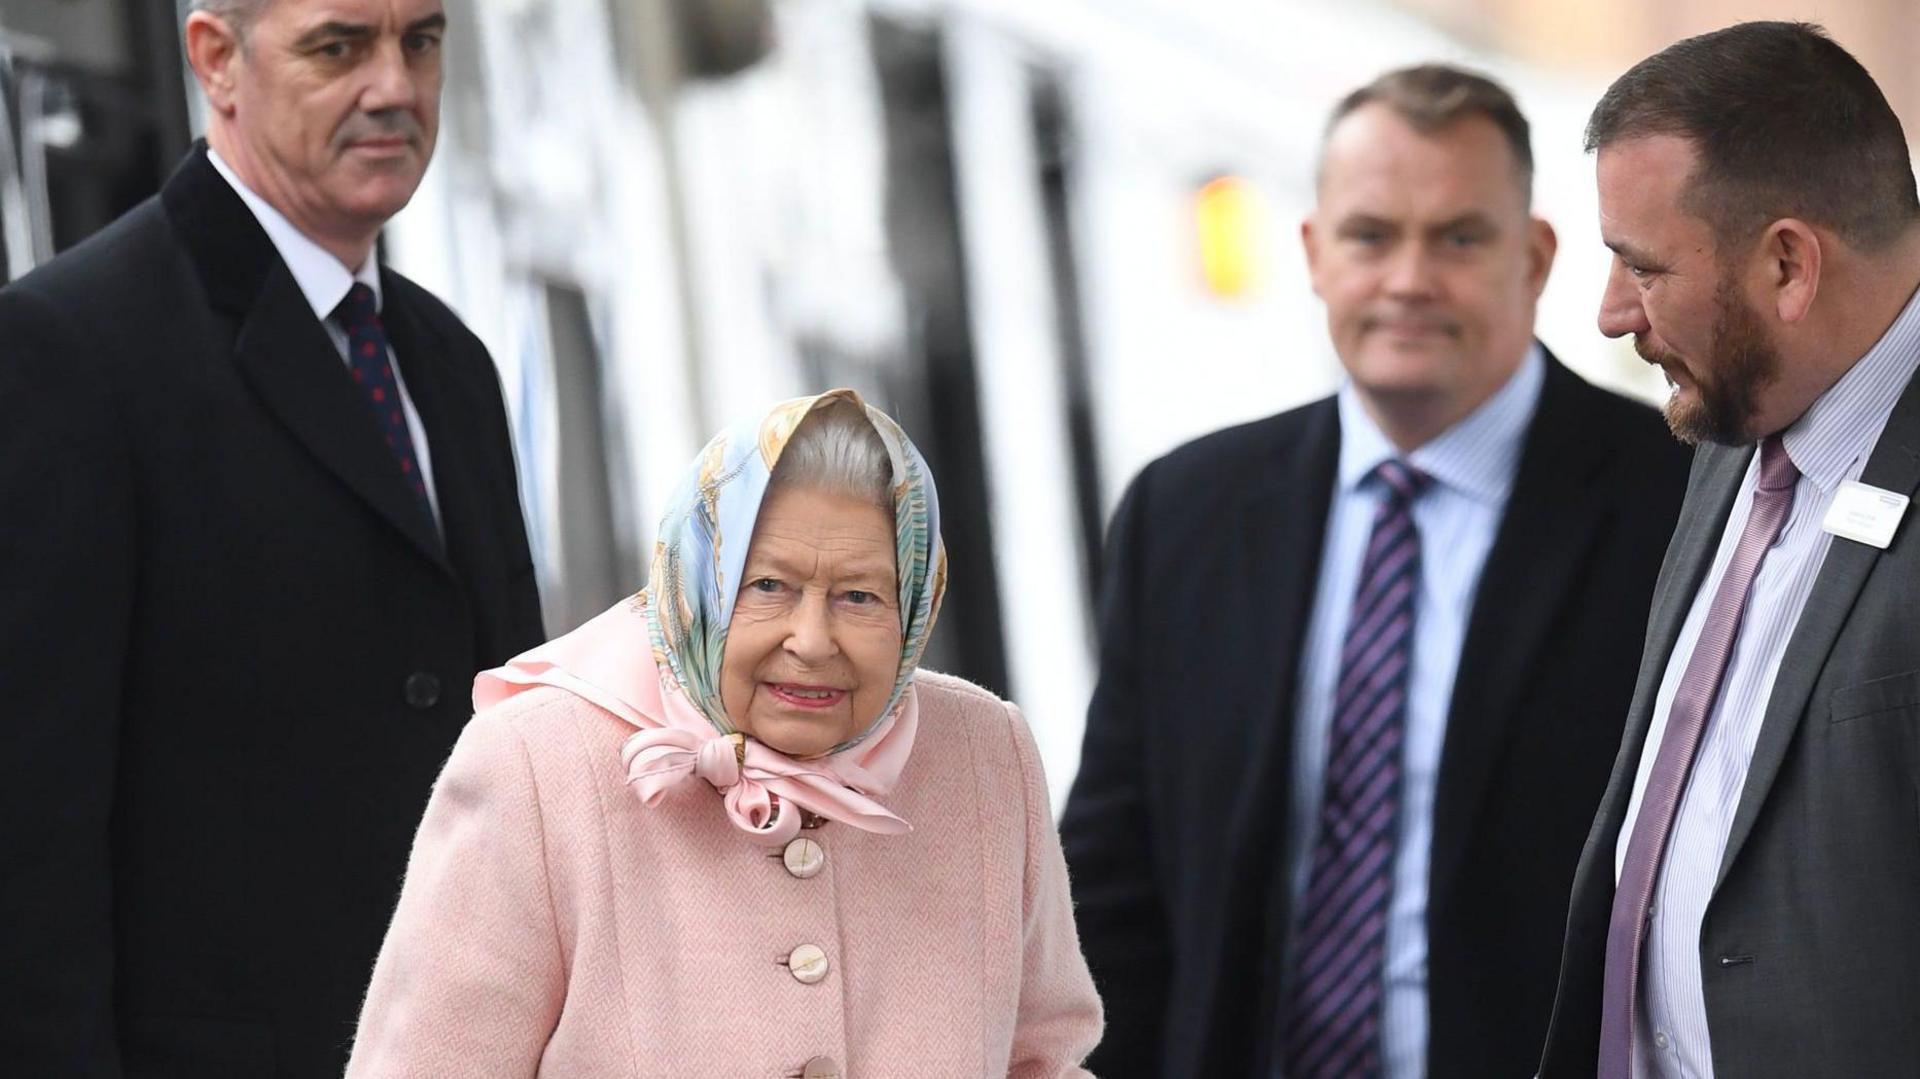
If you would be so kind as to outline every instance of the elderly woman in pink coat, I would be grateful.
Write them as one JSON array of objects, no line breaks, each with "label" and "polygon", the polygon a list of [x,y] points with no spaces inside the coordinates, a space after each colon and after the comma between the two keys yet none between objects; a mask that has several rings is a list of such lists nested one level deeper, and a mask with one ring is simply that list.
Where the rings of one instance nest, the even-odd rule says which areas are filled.
[{"label": "elderly woman in pink coat", "polygon": [[361,1018],[350,1077],[608,1076],[921,1077],[1074,1075],[1101,1032],[1101,1010],[1079,947],[1041,766],[1029,732],[1014,706],[965,681],[916,669],[944,591],[945,565],[934,486],[918,453],[891,420],[845,389],[785,403],[756,425],[720,436],[701,453],[662,525],[647,591],[475,681],[476,714],[436,784]]}]

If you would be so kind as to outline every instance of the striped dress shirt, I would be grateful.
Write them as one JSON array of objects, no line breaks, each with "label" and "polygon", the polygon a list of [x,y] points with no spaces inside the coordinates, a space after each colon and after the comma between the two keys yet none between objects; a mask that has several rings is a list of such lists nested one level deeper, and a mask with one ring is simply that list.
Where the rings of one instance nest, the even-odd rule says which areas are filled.
[{"label": "striped dress shirt", "polygon": [[[1705,1079],[1714,1075],[1700,968],[1700,933],[1775,677],[1832,539],[1821,524],[1840,483],[1858,478],[1899,397],[1920,364],[1920,293],[1916,293],[1881,339],[1783,433],[1783,445],[1800,474],[1789,517],[1755,577],[1743,619],[1678,810],[1656,883],[1642,963],[1641,994],[1635,1031],[1634,1076]],[[1736,496],[1713,562],[1700,586],[1666,666],[1615,855],[1616,883],[1680,682],[1751,509],[1760,456],[1755,454]]]},{"label": "striped dress shirt", "polygon": [[[1381,1056],[1387,1079],[1417,1079],[1425,1074],[1427,1035],[1427,899],[1434,796],[1454,680],[1481,573],[1499,527],[1545,376],[1545,357],[1536,343],[1508,381],[1474,412],[1404,458],[1433,480],[1412,508],[1420,539],[1421,581],[1416,603],[1408,693],[1401,792],[1386,940]],[[1350,382],[1338,394],[1340,441],[1336,479],[1315,598],[1301,659],[1286,856],[1296,912],[1307,884],[1319,810],[1342,646],[1374,515],[1385,491],[1361,482],[1376,466],[1400,453],[1367,415]],[[1291,955],[1281,969],[1293,970]]]}]

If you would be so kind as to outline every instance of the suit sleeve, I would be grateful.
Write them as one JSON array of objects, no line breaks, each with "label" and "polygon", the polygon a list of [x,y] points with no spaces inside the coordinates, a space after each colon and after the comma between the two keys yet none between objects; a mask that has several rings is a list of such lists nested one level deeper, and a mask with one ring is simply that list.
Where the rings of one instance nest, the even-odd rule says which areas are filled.
[{"label": "suit sleeve", "polygon": [[16,287],[0,293],[0,1058],[13,1075],[119,1076],[114,1013],[114,953],[111,836],[125,658],[135,595],[133,493],[128,451],[110,385],[96,367],[97,354],[43,297]]},{"label": "suit sleeve", "polygon": [[545,833],[533,771],[523,741],[507,719],[481,716],[468,723],[435,787],[416,838],[399,904],[372,975],[347,1076],[385,1079],[462,1076],[484,1079],[534,1076],[563,1004],[565,987],[562,953],[549,885]]},{"label": "suit sleeve", "polygon": [[1076,932],[1064,861],[1048,797],[1043,768],[1030,731],[1017,709],[1008,704],[1016,753],[1020,762],[1026,815],[1026,861],[1023,886],[1023,948],[1020,1002],[1008,1073],[1010,1079],[1056,1079],[1089,1075],[1080,1065],[1100,1038],[1102,1010]]},{"label": "suit sleeve", "polygon": [[1081,762],[1061,824],[1061,835],[1072,884],[1081,941],[1107,1011],[1106,1037],[1088,1064],[1101,1076],[1151,1075],[1157,1072],[1171,972],[1171,951],[1153,847],[1155,833],[1149,807],[1146,734],[1140,709],[1138,649],[1143,552],[1140,534],[1146,520],[1151,468],[1137,480],[1119,508],[1110,528],[1099,613],[1099,672],[1087,719]]}]

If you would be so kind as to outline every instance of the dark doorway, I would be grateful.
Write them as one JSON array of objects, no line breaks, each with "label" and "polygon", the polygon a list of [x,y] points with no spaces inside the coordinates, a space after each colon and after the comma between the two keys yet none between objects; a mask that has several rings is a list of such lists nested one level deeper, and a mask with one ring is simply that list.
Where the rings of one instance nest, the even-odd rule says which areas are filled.
[{"label": "dark doorway", "polygon": [[881,93],[886,145],[886,223],[890,259],[902,283],[908,315],[908,342],[893,406],[903,426],[914,435],[938,481],[952,583],[926,665],[956,673],[1005,696],[1009,687],[991,522],[989,492],[960,223],[945,67],[939,29],[876,16],[868,24]]},{"label": "dark doorway", "polygon": [[1072,223],[1072,198],[1076,164],[1073,119],[1059,81],[1042,74],[1035,77],[1032,94],[1032,114],[1051,281],[1056,305],[1055,313],[1066,413],[1062,418],[1067,436],[1085,594],[1091,626],[1091,599],[1098,594],[1104,526],[1102,511],[1102,480],[1096,436],[1088,349],[1084,330],[1082,300]]}]

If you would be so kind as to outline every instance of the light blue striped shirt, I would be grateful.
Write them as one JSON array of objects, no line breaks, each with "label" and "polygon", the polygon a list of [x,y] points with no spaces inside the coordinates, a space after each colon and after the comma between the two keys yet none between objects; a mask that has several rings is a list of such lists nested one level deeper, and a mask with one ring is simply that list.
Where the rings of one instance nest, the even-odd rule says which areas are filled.
[{"label": "light blue striped shirt", "polygon": [[[1920,293],[1916,293],[1883,337],[1783,433],[1783,446],[1800,473],[1789,518],[1758,570],[1716,702],[1710,714],[1656,883],[1643,960],[1634,1070],[1635,1076],[1709,1079],[1713,1074],[1699,955],[1700,932],[1775,677],[1832,539],[1821,524],[1839,484],[1858,478],[1899,397],[1920,364]],[[1615,844],[1616,882],[1678,686],[1750,512],[1760,459],[1756,452],[1738,492],[1716,553],[1668,660],[1624,824]]]},{"label": "light blue striped shirt", "polygon": [[[1405,458],[1435,481],[1412,508],[1420,538],[1421,586],[1416,600],[1400,806],[1386,944],[1383,1059],[1388,1079],[1417,1079],[1425,1073],[1427,1034],[1427,898],[1434,790],[1457,666],[1481,572],[1502,518],[1545,375],[1545,359],[1536,343],[1506,384],[1468,416]],[[1361,483],[1373,469],[1399,452],[1365,412],[1350,382],[1338,392],[1341,437],[1336,478],[1316,593],[1303,649],[1296,713],[1287,859],[1296,912],[1306,887],[1312,847],[1315,841],[1340,655],[1372,520],[1385,491],[1378,482]]]}]

